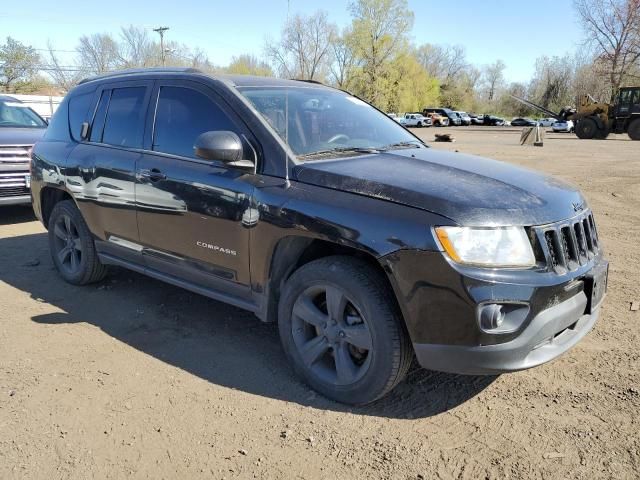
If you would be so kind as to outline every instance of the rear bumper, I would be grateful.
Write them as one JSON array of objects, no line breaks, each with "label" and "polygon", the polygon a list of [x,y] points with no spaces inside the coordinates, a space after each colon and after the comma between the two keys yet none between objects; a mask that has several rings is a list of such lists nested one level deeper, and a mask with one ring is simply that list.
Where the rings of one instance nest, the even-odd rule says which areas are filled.
[{"label": "rear bumper", "polygon": [[587,305],[587,298],[583,291],[567,300],[541,312],[535,316],[525,330],[513,340],[499,344],[480,346],[470,346],[427,344],[414,344],[415,353],[421,366],[429,369],[454,373],[476,375],[506,373],[531,368],[550,361],[568,351],[590,331],[599,317],[599,307],[590,315],[584,313]]},{"label": "rear bumper", "polygon": [[31,195],[19,195],[21,196],[16,196],[0,197],[0,206],[14,205],[31,204]]}]

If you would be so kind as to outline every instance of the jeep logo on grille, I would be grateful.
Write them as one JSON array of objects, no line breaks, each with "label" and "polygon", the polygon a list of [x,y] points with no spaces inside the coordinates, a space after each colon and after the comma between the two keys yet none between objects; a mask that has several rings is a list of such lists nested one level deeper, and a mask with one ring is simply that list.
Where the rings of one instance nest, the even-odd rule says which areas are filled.
[{"label": "jeep logo on grille", "polygon": [[575,212],[579,212],[583,210],[584,210],[584,203],[573,202],[572,205]]}]

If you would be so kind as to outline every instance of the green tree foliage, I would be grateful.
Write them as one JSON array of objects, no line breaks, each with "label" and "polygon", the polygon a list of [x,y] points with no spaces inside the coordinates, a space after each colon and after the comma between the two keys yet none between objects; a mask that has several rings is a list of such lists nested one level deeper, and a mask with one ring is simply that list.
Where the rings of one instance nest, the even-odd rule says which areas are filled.
[{"label": "green tree foliage", "polygon": [[224,69],[225,73],[260,76],[273,76],[273,71],[269,65],[265,62],[261,61],[255,56],[247,54],[243,54],[236,57],[233,57],[228,67]]},{"label": "green tree foliage", "polygon": [[349,42],[358,61],[359,68],[355,70],[356,79],[353,86],[359,94],[379,108],[385,109],[389,107],[396,73],[393,69],[393,61],[408,49],[408,34],[412,27],[414,17],[413,12],[409,10],[406,0],[357,0],[350,4],[350,11],[353,19],[352,24],[352,29]]},{"label": "green tree foliage", "polygon": [[11,92],[17,82],[25,83],[32,79],[37,73],[40,59],[35,49],[30,46],[25,45],[11,37],[7,37],[6,43],[0,46],[0,85],[6,92]]}]

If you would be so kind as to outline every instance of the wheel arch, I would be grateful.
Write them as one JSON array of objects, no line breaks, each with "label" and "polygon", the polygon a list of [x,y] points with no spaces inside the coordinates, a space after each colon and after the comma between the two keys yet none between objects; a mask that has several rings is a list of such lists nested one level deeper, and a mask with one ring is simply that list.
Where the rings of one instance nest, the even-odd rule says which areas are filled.
[{"label": "wheel arch", "polygon": [[270,264],[265,299],[265,303],[257,314],[260,319],[266,322],[277,322],[278,306],[282,289],[286,281],[296,270],[312,261],[322,258],[339,255],[360,259],[368,264],[380,274],[392,292],[395,305],[398,309],[398,313],[402,315],[402,310],[398,303],[394,288],[387,272],[383,266],[373,254],[368,251],[322,239],[299,236],[288,236],[279,240],[274,249]]},{"label": "wheel arch", "polygon": [[49,219],[52,211],[56,204],[64,200],[71,200],[75,203],[73,196],[70,193],[63,189],[50,186],[44,186],[40,191],[40,206],[42,218],[42,222],[47,229],[48,227]]}]

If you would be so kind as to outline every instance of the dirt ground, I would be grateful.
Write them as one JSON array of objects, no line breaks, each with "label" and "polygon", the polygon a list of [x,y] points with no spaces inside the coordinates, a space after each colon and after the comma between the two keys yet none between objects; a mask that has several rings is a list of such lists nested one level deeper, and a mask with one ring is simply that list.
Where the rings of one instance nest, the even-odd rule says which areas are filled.
[{"label": "dirt ground", "polygon": [[[294,377],[281,352],[275,326],[263,324],[248,313],[130,272],[115,269],[102,284],[76,288],[60,281],[49,257],[45,232],[27,208],[3,208],[0,215],[0,479],[169,478],[361,479],[502,478],[640,478],[640,337],[640,311],[630,312],[630,301],[640,301],[640,144],[620,135],[604,141],[585,141],[568,134],[548,134],[543,148],[518,146],[519,129],[448,128],[457,138],[456,144],[432,143],[433,147],[483,155],[542,170],[577,184],[584,191],[592,207],[611,265],[609,293],[598,325],[576,348],[550,364],[528,371],[496,377],[464,377],[413,369],[405,382],[384,400],[365,408],[349,408],[321,398]],[[430,142],[437,130],[432,128],[415,131]]]}]

